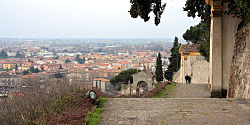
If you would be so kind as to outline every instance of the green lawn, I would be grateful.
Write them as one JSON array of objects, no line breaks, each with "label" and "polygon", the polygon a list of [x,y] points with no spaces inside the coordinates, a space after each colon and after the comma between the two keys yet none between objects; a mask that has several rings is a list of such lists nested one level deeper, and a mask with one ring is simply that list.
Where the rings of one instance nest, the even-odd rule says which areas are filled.
[{"label": "green lawn", "polygon": [[176,85],[176,83],[172,83],[168,85],[156,95],[151,97],[155,98],[167,98],[169,93],[172,89],[172,87]]}]

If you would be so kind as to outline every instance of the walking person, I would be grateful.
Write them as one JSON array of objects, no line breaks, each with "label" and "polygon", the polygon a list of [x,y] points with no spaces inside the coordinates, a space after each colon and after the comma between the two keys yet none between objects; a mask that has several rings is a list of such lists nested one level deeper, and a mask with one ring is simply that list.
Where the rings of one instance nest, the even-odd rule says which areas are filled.
[{"label": "walking person", "polygon": [[189,84],[189,76],[187,75],[185,76],[186,84]]},{"label": "walking person", "polygon": [[189,78],[189,85],[191,83],[192,75],[192,74],[188,76]]}]

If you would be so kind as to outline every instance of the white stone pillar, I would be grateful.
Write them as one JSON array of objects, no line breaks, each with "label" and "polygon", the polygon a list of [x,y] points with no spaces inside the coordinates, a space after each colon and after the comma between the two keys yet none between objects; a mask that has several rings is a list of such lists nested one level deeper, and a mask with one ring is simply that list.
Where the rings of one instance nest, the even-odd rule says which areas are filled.
[{"label": "white stone pillar", "polygon": [[222,10],[221,4],[221,0],[213,0],[212,5],[211,24],[211,28],[210,47],[210,81],[212,85],[211,93],[211,97],[222,97],[222,84],[223,74],[222,70],[223,58],[222,56],[223,54],[222,45],[223,47],[222,40],[222,25],[221,8]]}]

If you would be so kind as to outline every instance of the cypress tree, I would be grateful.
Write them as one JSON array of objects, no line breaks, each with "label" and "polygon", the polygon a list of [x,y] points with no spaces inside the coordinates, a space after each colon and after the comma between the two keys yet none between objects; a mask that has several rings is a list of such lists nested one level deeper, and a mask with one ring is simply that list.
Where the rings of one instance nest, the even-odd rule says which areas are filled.
[{"label": "cypress tree", "polygon": [[59,69],[63,69],[61,64],[59,68]]},{"label": "cypress tree", "polygon": [[170,66],[169,64],[168,69],[165,73],[165,75],[164,73],[166,79],[170,81],[172,80],[173,72],[177,72],[180,68],[181,54],[180,56],[179,50],[180,44],[178,42],[178,37],[175,37],[174,44],[171,50],[171,55],[169,59],[170,61]]},{"label": "cypress tree", "polygon": [[8,58],[8,55],[6,51],[4,50],[3,49],[0,53],[0,57],[3,58]]},{"label": "cypress tree", "polygon": [[66,58],[65,63],[67,63],[71,62],[68,58],[67,60]]},{"label": "cypress tree", "polygon": [[163,77],[162,64],[161,55],[159,52],[156,62],[156,74],[155,72],[156,76],[156,81],[163,81]]},{"label": "cypress tree", "polygon": [[76,56],[76,60],[78,60],[80,56],[78,53]]}]

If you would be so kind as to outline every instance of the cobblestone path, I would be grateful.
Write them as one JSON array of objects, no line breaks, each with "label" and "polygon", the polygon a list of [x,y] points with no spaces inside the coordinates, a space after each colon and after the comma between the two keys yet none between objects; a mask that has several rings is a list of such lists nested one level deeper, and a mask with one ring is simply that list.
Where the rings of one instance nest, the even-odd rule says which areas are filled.
[{"label": "cobblestone path", "polygon": [[205,84],[187,84],[177,83],[176,86],[172,87],[170,93],[169,92],[168,98],[208,98],[210,97],[210,93],[208,89],[208,86]]},{"label": "cobblestone path", "polygon": [[206,85],[188,84],[176,84],[172,89],[166,98],[109,98],[107,102],[105,102],[101,119],[99,123],[101,125],[250,125],[250,100],[223,99],[213,98],[209,98],[209,92]]},{"label": "cobblestone path", "polygon": [[101,119],[99,123],[101,125],[187,125],[191,124],[198,125],[250,125],[250,110],[247,104],[249,104],[249,100],[242,100],[240,104],[237,100],[219,99],[211,98],[213,99],[199,99],[169,98],[110,98],[105,104]]}]

